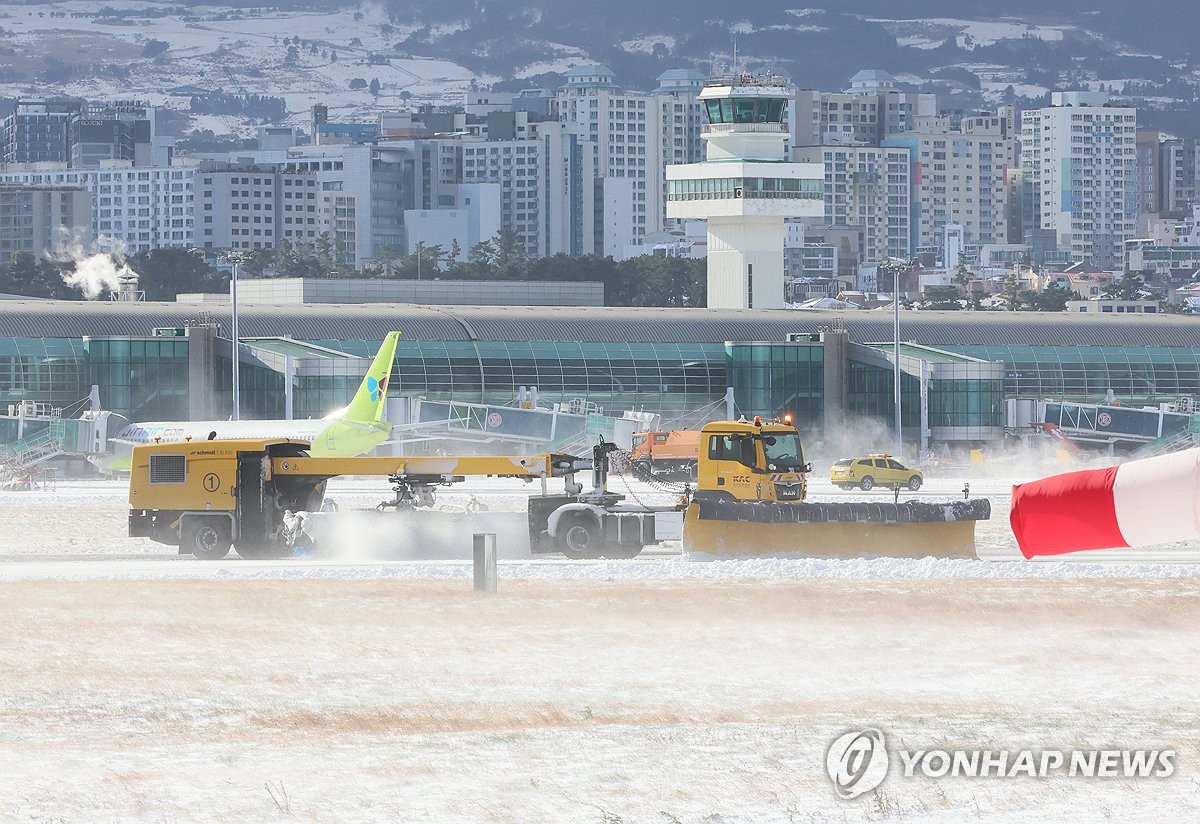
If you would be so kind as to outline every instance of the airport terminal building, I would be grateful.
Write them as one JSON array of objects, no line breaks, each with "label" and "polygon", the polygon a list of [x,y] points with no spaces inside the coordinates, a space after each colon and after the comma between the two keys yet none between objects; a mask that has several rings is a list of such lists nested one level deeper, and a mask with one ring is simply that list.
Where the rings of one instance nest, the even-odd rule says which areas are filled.
[{"label": "airport terminal building", "polygon": [[[512,405],[519,387],[537,387],[540,400],[618,416],[626,409],[660,413],[666,426],[689,426],[691,413],[719,405],[731,386],[738,415],[792,413],[811,439],[863,416],[889,425],[893,418],[893,341],[891,312],[464,306],[396,304],[253,304],[239,310],[241,406],[243,418],[319,417],[348,402],[385,333],[397,328],[401,333],[389,395],[468,404]],[[1005,401],[1021,397],[1093,403],[1109,397],[1135,407],[1200,395],[1200,323],[1189,317],[902,311],[901,315],[902,409],[906,441],[917,443],[985,444],[1005,437]],[[133,421],[221,419],[230,410],[230,316],[227,304],[13,300],[0,303],[0,406],[28,400],[68,409],[99,385],[101,404]]]}]

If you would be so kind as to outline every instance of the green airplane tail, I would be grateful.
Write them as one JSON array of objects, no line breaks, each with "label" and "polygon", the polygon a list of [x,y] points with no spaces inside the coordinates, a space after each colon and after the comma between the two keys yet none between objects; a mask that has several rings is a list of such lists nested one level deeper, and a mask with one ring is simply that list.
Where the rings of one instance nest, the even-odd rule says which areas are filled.
[{"label": "green airplane tail", "polygon": [[340,417],[344,422],[363,423],[376,423],[382,420],[387,393],[388,385],[398,341],[401,333],[397,330],[387,334],[357,392]]}]

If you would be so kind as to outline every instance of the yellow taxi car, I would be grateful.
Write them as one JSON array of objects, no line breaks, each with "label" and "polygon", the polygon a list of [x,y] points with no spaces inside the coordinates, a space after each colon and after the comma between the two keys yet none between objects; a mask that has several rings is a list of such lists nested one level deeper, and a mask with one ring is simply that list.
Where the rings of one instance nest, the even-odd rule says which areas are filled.
[{"label": "yellow taxi car", "polygon": [[872,454],[866,457],[838,460],[832,465],[830,471],[830,480],[845,491],[857,487],[865,491],[880,486],[896,489],[905,488],[915,492],[923,485],[923,476],[920,470],[908,468],[887,454]]}]

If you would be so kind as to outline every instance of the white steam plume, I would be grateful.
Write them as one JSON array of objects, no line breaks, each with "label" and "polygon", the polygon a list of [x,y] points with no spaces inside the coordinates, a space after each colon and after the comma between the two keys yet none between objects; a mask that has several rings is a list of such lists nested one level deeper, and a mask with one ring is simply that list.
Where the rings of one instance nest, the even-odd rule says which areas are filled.
[{"label": "white steam plume", "polygon": [[67,285],[80,290],[86,299],[94,300],[104,292],[118,290],[121,277],[138,275],[127,265],[124,254],[124,243],[120,239],[103,236],[98,237],[88,248],[78,236],[70,236],[53,257],[57,262],[74,263],[74,269],[61,275]]}]

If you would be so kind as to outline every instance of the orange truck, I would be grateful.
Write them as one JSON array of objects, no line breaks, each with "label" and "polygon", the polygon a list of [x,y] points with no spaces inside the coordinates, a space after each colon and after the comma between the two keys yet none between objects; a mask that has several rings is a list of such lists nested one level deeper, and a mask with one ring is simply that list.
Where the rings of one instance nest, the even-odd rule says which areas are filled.
[{"label": "orange truck", "polygon": [[630,460],[636,472],[643,476],[694,475],[698,454],[701,433],[697,430],[666,431],[633,433]]}]

